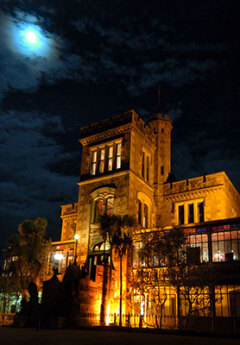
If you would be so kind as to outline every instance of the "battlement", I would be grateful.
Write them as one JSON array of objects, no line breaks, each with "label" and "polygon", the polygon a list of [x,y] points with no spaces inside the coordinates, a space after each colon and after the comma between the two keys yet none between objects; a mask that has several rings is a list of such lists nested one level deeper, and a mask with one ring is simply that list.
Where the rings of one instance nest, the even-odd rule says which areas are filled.
[{"label": "battlement", "polygon": [[115,116],[108,118],[102,120],[88,125],[81,128],[80,129],[80,135],[81,139],[85,138],[92,135],[106,131],[109,129],[112,129],[130,123],[138,121],[139,117],[137,113],[133,110],[130,110],[123,113],[115,115]]},{"label": "battlement", "polygon": [[134,128],[138,130],[152,142],[153,142],[153,138],[154,132],[146,122],[133,110],[128,111],[100,121],[83,127],[80,130],[80,142],[84,145],[101,140],[124,133],[127,130]]},{"label": "battlement", "polygon": [[77,203],[71,203],[69,204],[61,205],[61,216],[63,216],[75,214],[77,213]]},{"label": "battlement", "polygon": [[176,194],[178,193],[196,190],[204,188],[222,185],[226,184],[226,180],[229,180],[225,172],[223,171],[219,172],[188,179],[173,182],[164,184],[163,189],[163,194],[166,195]]},{"label": "battlement", "polygon": [[157,113],[153,114],[152,114],[149,119],[149,121],[160,120],[169,121],[171,124],[172,122],[170,118],[167,114]]}]

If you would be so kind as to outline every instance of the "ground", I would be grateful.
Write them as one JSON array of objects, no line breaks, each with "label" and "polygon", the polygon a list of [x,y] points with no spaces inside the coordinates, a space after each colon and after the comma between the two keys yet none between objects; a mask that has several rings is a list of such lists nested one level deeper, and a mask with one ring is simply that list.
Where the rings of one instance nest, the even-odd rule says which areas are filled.
[{"label": "ground", "polygon": [[107,345],[112,344],[131,345],[135,344],[142,345],[177,345],[185,344],[183,345],[221,345],[225,344],[230,345],[239,345],[239,339],[227,338],[219,338],[197,337],[166,334],[158,334],[135,332],[128,332],[94,330],[48,330],[22,329],[4,327],[0,327],[0,344],[3,345],[60,345]]}]

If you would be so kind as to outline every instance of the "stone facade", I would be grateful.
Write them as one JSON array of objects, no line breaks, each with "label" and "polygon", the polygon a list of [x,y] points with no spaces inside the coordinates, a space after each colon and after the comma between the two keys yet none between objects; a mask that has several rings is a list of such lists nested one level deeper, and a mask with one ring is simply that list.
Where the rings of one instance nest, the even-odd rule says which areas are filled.
[{"label": "stone facade", "polygon": [[[81,176],[77,203],[62,206],[62,225],[61,242],[73,241],[74,235],[79,235],[79,239],[76,245],[76,253],[77,263],[81,266],[86,263],[90,266],[97,265],[94,279],[88,278],[83,284],[85,314],[90,313],[99,314],[102,301],[103,266],[93,263],[96,255],[102,256],[101,245],[103,241],[98,230],[97,215],[105,212],[109,214],[128,215],[135,217],[142,227],[148,230],[163,230],[178,226],[199,226],[206,222],[236,217],[240,217],[240,195],[224,172],[220,172],[180,181],[168,182],[171,171],[171,137],[172,123],[169,117],[158,113],[150,117],[147,123],[140,118],[134,110],[130,111],[82,128],[80,141],[82,145]],[[113,259],[114,267],[111,284],[108,288],[108,302],[109,316],[118,312],[117,302],[119,298],[119,260],[116,255]],[[124,290],[128,292],[127,281],[128,271],[125,257],[123,275]],[[128,313],[127,306],[128,302],[125,297],[123,308],[124,313]]]}]

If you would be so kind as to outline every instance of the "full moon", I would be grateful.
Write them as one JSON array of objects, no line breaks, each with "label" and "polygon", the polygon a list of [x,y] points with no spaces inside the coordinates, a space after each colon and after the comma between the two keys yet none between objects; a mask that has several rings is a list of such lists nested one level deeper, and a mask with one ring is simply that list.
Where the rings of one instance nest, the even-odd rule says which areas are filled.
[{"label": "full moon", "polygon": [[27,40],[30,44],[36,44],[37,42],[37,36],[35,32],[31,30],[27,31],[26,30],[25,36]]}]

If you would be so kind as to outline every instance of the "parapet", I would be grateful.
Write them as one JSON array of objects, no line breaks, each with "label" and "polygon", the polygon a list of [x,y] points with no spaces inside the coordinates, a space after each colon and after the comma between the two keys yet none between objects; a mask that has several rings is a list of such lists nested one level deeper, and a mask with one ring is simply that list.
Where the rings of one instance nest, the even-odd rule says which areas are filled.
[{"label": "parapet", "polygon": [[61,205],[61,217],[63,216],[75,214],[77,213],[77,203],[73,203],[69,204]]},{"label": "parapet", "polygon": [[130,110],[123,113],[114,116],[88,125],[81,128],[80,131],[80,135],[81,139],[85,138],[92,135],[106,131],[106,130],[114,128],[119,127],[126,124],[137,121],[139,117],[137,113],[133,110]]},{"label": "parapet", "polygon": [[190,191],[217,186],[225,184],[227,180],[229,180],[225,172],[224,171],[216,173],[210,174],[209,174],[193,178],[182,180],[164,184],[163,189],[163,193],[165,196]]},{"label": "parapet", "polygon": [[153,132],[149,125],[133,110],[128,111],[100,121],[83,127],[80,130],[80,138],[81,136],[80,142],[83,144],[91,143],[97,140],[102,140],[110,136],[118,135],[129,129],[133,128],[133,127],[137,129],[151,141],[153,141]]}]

